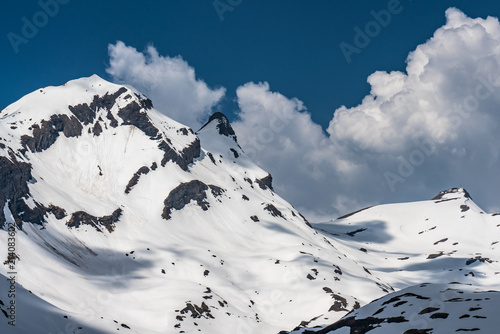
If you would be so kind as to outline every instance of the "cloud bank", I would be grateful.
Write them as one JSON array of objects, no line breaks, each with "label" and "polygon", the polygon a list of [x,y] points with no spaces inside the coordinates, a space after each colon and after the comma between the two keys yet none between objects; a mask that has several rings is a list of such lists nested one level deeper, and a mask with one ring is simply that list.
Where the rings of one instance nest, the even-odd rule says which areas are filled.
[{"label": "cloud bank", "polygon": [[[441,190],[457,186],[466,187],[479,205],[488,211],[500,210],[500,25],[496,17],[471,19],[456,8],[446,10],[447,22],[426,42],[408,54],[406,72],[375,72],[367,78],[372,90],[358,106],[352,108],[340,107],[333,112],[333,117],[326,131],[313,122],[304,104],[298,98],[289,98],[272,91],[268,83],[247,83],[237,88],[238,115],[234,124],[242,148],[265,169],[273,174],[278,192],[313,220],[329,218],[372,204],[429,199]],[[151,46],[147,52],[147,57],[122,44],[109,47],[112,63],[109,72],[140,89],[141,74],[163,78],[157,71],[147,70],[152,65],[171,61],[191,75],[179,75],[180,82],[185,84],[177,86],[173,77],[169,84],[161,85],[161,89],[173,89],[176,95],[196,94],[198,106],[182,99],[172,108],[169,99],[157,99],[150,92],[150,97],[170,116],[183,122],[182,111],[192,113],[193,119],[198,119],[209,111],[225,93],[223,89],[212,91],[202,82],[195,79],[193,70],[181,59],[161,58]],[[205,99],[196,93],[183,91],[198,86],[203,86]],[[136,64],[138,69],[128,67],[129,63]],[[160,89],[151,91],[161,95]]]}]

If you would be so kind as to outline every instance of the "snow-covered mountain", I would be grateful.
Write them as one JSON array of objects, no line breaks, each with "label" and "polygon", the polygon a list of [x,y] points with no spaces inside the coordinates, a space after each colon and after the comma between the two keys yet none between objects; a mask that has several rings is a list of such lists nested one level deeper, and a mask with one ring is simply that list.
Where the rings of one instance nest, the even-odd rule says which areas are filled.
[{"label": "snow-covered mountain", "polygon": [[495,316],[500,305],[500,254],[498,249],[500,240],[500,214],[487,214],[476,205],[466,190],[454,188],[443,192],[428,201],[382,205],[361,210],[327,223],[315,224],[316,229],[329,237],[338,249],[343,251],[361,265],[399,291],[391,293],[363,307],[331,325],[308,329],[298,328],[293,333],[405,333],[447,333],[477,331],[481,333],[498,333],[499,318]]},{"label": "snow-covered mountain", "polygon": [[366,209],[330,222],[314,225],[317,230],[334,240],[336,247],[350,255],[358,263],[369,268],[370,272],[397,289],[402,289],[411,285],[426,282],[438,283],[461,282],[493,289],[500,287],[500,214],[487,214],[475,204],[465,189],[456,188],[441,192],[431,200],[418,202],[382,205]]},{"label": "snow-covered mountain", "polygon": [[[339,323],[376,326],[421,311],[444,292],[459,289],[467,298],[449,308],[426,312],[437,334],[445,316],[431,316],[436,313],[458,314],[465,308],[482,307],[488,311],[471,314],[464,330],[480,321],[494,323],[490,310],[498,305],[497,292],[479,292],[475,290],[500,290],[498,252],[500,217],[482,212],[463,189],[451,189],[430,201],[385,205],[369,208],[330,222],[312,225],[292,206],[273,191],[271,176],[252,162],[238,145],[237,136],[224,114],[216,113],[196,132],[156,111],[151,101],[131,87],[113,84],[94,76],[35,91],[0,112],[0,256],[4,265],[0,267],[0,333],[9,333],[177,333],[252,333],[321,332],[347,333],[350,329],[338,327]],[[400,333],[401,327],[394,326],[383,333]],[[399,305],[393,306],[397,296]]]},{"label": "snow-covered mountain", "polygon": [[498,310],[500,306],[500,292],[475,288],[471,286],[456,283],[446,284],[424,284],[407,288],[387,295],[349,314],[334,324],[322,327],[306,329],[302,328],[292,332],[294,334],[347,334],[352,333],[363,334],[368,332],[372,334],[430,334],[466,332],[475,332],[483,334],[498,334]]},{"label": "snow-covered mountain", "polygon": [[[0,226],[0,258],[6,260],[0,271],[2,289],[0,308],[7,318],[0,322],[0,332],[11,332],[10,303],[15,301],[15,330],[20,333],[110,333],[118,330],[134,333],[273,333],[294,328],[300,321],[315,318],[318,324],[339,319],[348,312],[384,294],[389,287],[335,247],[327,238],[314,230],[300,213],[273,191],[271,176],[253,163],[239,147],[236,135],[224,115],[217,113],[197,133],[156,111],[150,100],[132,88],[113,84],[93,76],[68,82],[61,87],[47,87],[29,94],[0,112]],[[9,242],[15,233],[14,252],[9,255]],[[15,298],[8,296],[11,276]]]}]

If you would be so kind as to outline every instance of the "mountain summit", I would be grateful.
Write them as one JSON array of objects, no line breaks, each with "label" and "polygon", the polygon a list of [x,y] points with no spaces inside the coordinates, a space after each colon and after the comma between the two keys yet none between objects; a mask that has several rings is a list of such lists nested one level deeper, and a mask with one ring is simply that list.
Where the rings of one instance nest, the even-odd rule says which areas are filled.
[{"label": "mountain summit", "polygon": [[216,128],[219,134],[222,135],[233,138],[235,142],[237,142],[237,138],[235,133],[233,129],[230,124],[229,120],[227,118],[223,113],[219,112],[214,112],[216,113],[212,114],[208,121],[201,127],[199,131],[200,131],[208,125],[214,122]]},{"label": "mountain summit", "polygon": [[463,188],[452,188],[441,192],[433,198],[431,199],[436,200],[438,200],[452,198],[456,198],[463,197],[467,199],[471,199],[472,201],[472,198],[468,192],[468,191]]}]

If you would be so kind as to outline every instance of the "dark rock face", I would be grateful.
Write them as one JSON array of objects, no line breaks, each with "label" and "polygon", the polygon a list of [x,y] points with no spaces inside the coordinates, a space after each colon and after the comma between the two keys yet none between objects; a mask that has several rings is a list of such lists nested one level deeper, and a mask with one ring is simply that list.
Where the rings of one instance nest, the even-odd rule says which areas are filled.
[{"label": "dark rock face", "polygon": [[141,112],[142,108],[137,102],[133,101],[123,108],[118,111],[118,115],[123,121],[123,125],[134,125],[142,131],[147,135],[153,139],[158,139],[158,129],[151,123],[149,118],[146,112]]},{"label": "dark rock face", "polygon": [[479,261],[483,263],[487,262],[488,263],[493,263],[494,261],[489,258],[485,258],[479,255],[474,258],[469,258],[471,259],[466,260],[466,265],[470,265],[477,261]]},{"label": "dark rock face", "polygon": [[27,222],[42,225],[45,221],[46,208],[39,203],[35,202],[35,207],[31,208],[27,205],[23,199],[19,198],[13,206],[9,204],[9,208],[11,211],[18,226],[22,227],[22,222]]},{"label": "dark rock face", "polygon": [[215,166],[216,164],[216,162],[212,153],[208,152],[207,151],[207,155],[210,159]]},{"label": "dark rock face", "polygon": [[58,117],[54,115],[51,118],[51,119],[56,129],[62,129],[63,134],[67,137],[77,137],[81,135],[82,129],[82,125],[78,122],[76,118],[72,116],[70,118],[66,115],[61,115]]},{"label": "dark rock face", "polygon": [[79,121],[73,116],[69,117],[66,115],[52,115],[49,121],[43,120],[42,119],[41,126],[37,124],[32,125],[33,132],[32,136],[24,135],[21,138],[21,143],[24,149],[28,149],[32,152],[40,152],[49,148],[57,139],[61,131],[67,137],[77,137],[81,135],[83,127]]},{"label": "dark rock face", "polygon": [[429,254],[427,258],[425,259],[434,259],[444,255],[444,252],[441,251],[441,252],[433,254]]},{"label": "dark rock face", "polygon": [[125,189],[125,192],[127,195],[138,182],[141,175],[145,175],[149,173],[150,169],[148,167],[144,166],[143,166],[136,172],[135,172],[133,176],[128,183]]},{"label": "dark rock face", "polygon": [[153,104],[151,100],[149,98],[143,97],[137,94],[135,94],[139,101],[140,101],[141,107],[148,110],[153,108]]},{"label": "dark rock face", "polygon": [[[153,140],[157,140],[161,138],[159,130],[154,126],[145,110],[150,110],[153,106],[151,100],[147,99],[135,94],[140,102],[132,101],[118,111],[118,115],[122,120],[124,125],[132,125],[136,127],[148,136]],[[103,109],[107,110],[106,118],[109,120],[112,127],[118,127],[118,122],[110,111],[119,96],[128,90],[124,87],[112,94],[107,93],[101,97],[96,95],[90,105],[84,104],[68,107],[72,112],[83,125],[91,124],[95,121],[96,113],[99,109]],[[165,152],[164,156],[161,163],[163,167],[168,161],[172,161],[178,164],[183,170],[187,170],[190,163],[200,156],[201,150],[199,139],[197,137],[190,145],[178,153],[168,144],[168,139],[161,141],[158,147]],[[93,132],[96,136],[100,135],[103,131],[101,126],[98,121],[93,128]],[[50,145],[44,145],[48,147],[54,142],[57,137],[58,133],[50,133]],[[182,135],[188,135],[191,129],[181,128]],[[80,131],[78,135],[80,135],[82,127],[80,123]]]},{"label": "dark rock face", "polygon": [[179,131],[182,135],[187,136],[189,133],[187,128],[182,128],[176,131],[179,133]]},{"label": "dark rock face", "polygon": [[165,166],[167,162],[172,161],[176,163],[179,158],[179,154],[167,143],[168,139],[167,140],[167,141],[164,140],[159,143],[158,148],[163,151],[164,151],[164,155],[161,162],[162,167],[164,167]]},{"label": "dark rock face", "polygon": [[346,309],[347,303],[344,298],[337,295],[335,295],[341,298],[339,300],[338,298],[330,308],[329,311],[333,311],[337,312],[344,311],[348,311],[350,310]]},{"label": "dark rock face", "polygon": [[434,200],[441,200],[444,195],[452,193],[463,193],[465,197],[465,198],[472,199],[472,198],[469,193],[465,189],[461,188],[453,188],[443,191],[441,191],[438,195],[431,199]]},{"label": "dark rock face", "polygon": [[224,190],[218,186],[208,185],[198,180],[194,180],[186,183],[182,183],[171,191],[164,203],[164,208],[162,216],[166,220],[170,219],[172,210],[180,210],[193,200],[197,202],[197,205],[201,207],[205,212],[209,207],[209,203],[206,201],[207,197],[206,192],[209,188],[215,197],[220,196]]},{"label": "dark rock face", "polygon": [[301,218],[302,218],[306,225],[312,228],[311,224],[310,224],[306,218],[300,213],[299,214]]},{"label": "dark rock face", "polygon": [[165,166],[167,162],[171,161],[177,164],[185,171],[187,171],[189,164],[193,163],[195,158],[198,158],[201,154],[201,146],[200,141],[198,137],[190,144],[186,147],[179,153],[177,152],[165,141],[160,142],[158,147],[165,152],[161,162],[161,166]]},{"label": "dark rock face", "polygon": [[[368,317],[366,318],[358,319],[354,317],[346,317],[333,324],[324,328],[324,329],[317,331],[304,330],[303,333],[306,334],[326,334],[343,327],[349,327],[351,333],[364,334],[378,327],[380,323],[387,321],[387,322],[394,323],[408,322],[409,321],[402,317],[382,318]],[[430,329],[421,333],[429,333]]]},{"label": "dark rock face", "polygon": [[66,217],[67,215],[65,210],[64,209],[57,206],[51,204],[47,209],[47,212],[54,214],[54,216],[58,219],[62,219]]},{"label": "dark rock face", "polygon": [[347,308],[348,304],[347,299],[339,295],[334,293],[331,289],[327,287],[323,287],[323,290],[327,293],[335,300],[334,304],[330,307],[329,311],[337,311],[335,312],[344,311],[349,311]]},{"label": "dark rock face", "polygon": [[225,135],[223,136],[232,137],[236,142],[237,140],[236,135],[230,124],[228,119],[227,118],[223,113],[219,112],[214,112],[216,113],[212,114],[208,121],[197,131],[199,131],[209,124],[213,121],[217,122],[217,123],[216,127],[220,135]]},{"label": "dark rock face", "polygon": [[95,136],[99,136],[102,132],[103,131],[101,126],[99,122],[96,122],[93,128],[93,133]]},{"label": "dark rock face", "polygon": [[439,308],[433,307],[426,307],[426,308],[422,310],[417,314],[421,315],[434,312],[439,310]]},{"label": "dark rock face", "polygon": [[78,227],[83,224],[89,225],[95,228],[97,231],[102,232],[102,227],[106,228],[110,233],[114,231],[115,224],[119,219],[122,213],[122,209],[118,208],[111,215],[100,217],[96,217],[87,213],[83,211],[78,211],[73,213],[70,219],[66,224],[69,227]]},{"label": "dark rock face", "polygon": [[0,228],[3,228],[6,221],[3,209],[8,201],[8,207],[18,227],[22,230],[22,223],[26,222],[41,225],[45,222],[45,215],[50,212],[58,219],[63,219],[66,215],[64,209],[50,204],[48,208],[34,201],[35,206],[31,208],[26,204],[25,199],[28,199],[30,195],[28,186],[28,182],[32,181],[31,169],[31,165],[24,162],[19,162],[13,154],[10,154],[10,159],[6,157],[0,157]]},{"label": "dark rock face", "polygon": [[210,308],[204,303],[206,302],[202,302],[201,306],[199,306],[195,304],[190,303],[186,303],[186,307],[179,312],[182,314],[190,314],[192,318],[209,318],[214,319],[214,317],[212,316]]},{"label": "dark rock face", "polygon": [[424,300],[428,300],[431,298],[411,293],[406,293],[399,295],[392,298],[382,303],[382,305],[386,305],[400,301],[402,297],[413,297],[417,299]]},{"label": "dark rock face", "polygon": [[126,87],[122,87],[119,89],[114,93],[110,95],[107,92],[104,96],[100,97],[96,95],[93,100],[90,106],[91,109],[96,111],[99,109],[105,109],[109,111],[113,106],[115,104],[116,100],[119,96],[127,91]]},{"label": "dark rock face", "polygon": [[96,115],[96,111],[91,109],[88,104],[84,103],[86,104],[81,104],[74,106],[70,106],[68,107],[71,111],[77,118],[77,119],[85,125],[91,124],[94,120]]},{"label": "dark rock face", "polygon": [[361,228],[350,232],[348,232],[345,234],[351,237],[354,237],[356,234],[364,231],[368,229],[365,228]]},{"label": "dark rock face", "polygon": [[272,177],[269,173],[267,176],[261,179],[256,179],[255,181],[259,186],[260,188],[264,190],[268,189],[273,190],[272,183]]},{"label": "dark rock face", "polygon": [[225,190],[217,186],[211,185],[209,185],[209,187],[211,190],[211,192],[214,197],[218,197],[222,195],[224,191]]},{"label": "dark rock face", "polygon": [[[132,125],[136,127],[153,140],[157,140],[161,138],[159,130],[154,126],[145,110],[150,110],[153,106],[151,100],[144,98],[139,95],[135,94],[140,102],[132,101],[118,111],[118,115],[123,121],[122,125]],[[118,127],[118,122],[113,116],[110,111],[119,96],[127,91],[123,86],[116,92],[110,95],[106,93],[103,97],[95,96],[93,101],[88,107],[86,104],[70,108],[84,124],[94,121],[97,109],[106,109],[108,112],[106,117],[111,121],[111,127]],[[199,157],[201,153],[201,149],[199,140],[197,137],[190,145],[182,150],[179,154],[169,145],[168,140],[161,141],[158,147],[165,152],[164,156],[161,163],[163,167],[168,161],[172,161],[178,164],[183,170],[187,170],[189,164],[193,162],[195,158]],[[101,126],[97,122],[94,128],[94,134],[99,135],[102,131]],[[180,131],[187,136],[189,131],[184,128]]]},{"label": "dark rock face", "polygon": [[193,162],[195,158],[196,158],[200,157],[201,153],[201,146],[200,141],[198,137],[196,137],[196,139],[188,146],[182,150],[181,155],[183,163],[184,164],[179,164],[183,170],[187,170],[189,164]]},{"label": "dark rock face", "polygon": [[[31,173],[31,165],[24,162],[18,162],[15,156],[12,153],[9,160],[7,157],[0,157],[0,203],[3,207],[7,200],[14,200],[17,198],[27,196],[29,193],[27,182],[32,178]],[[3,215],[3,210],[0,210],[0,215]]]},{"label": "dark rock face", "polygon": [[272,204],[268,204],[263,208],[268,211],[269,211],[272,216],[276,217],[280,217],[284,219],[285,219],[280,210],[279,210]]},{"label": "dark rock face", "polygon": [[232,148],[230,148],[230,150],[233,154],[235,158],[238,158],[239,156],[238,152],[234,149]]},{"label": "dark rock face", "polygon": [[447,313],[435,313],[429,316],[431,317],[429,318],[434,319],[445,319],[450,315]]},{"label": "dark rock face", "polygon": [[68,107],[73,114],[77,117],[77,119],[85,125],[92,124],[96,118],[96,114],[99,109],[104,109],[108,111],[108,115],[112,116],[109,112],[115,103],[117,98],[123,93],[127,91],[126,87],[121,87],[120,89],[111,95],[107,93],[102,97],[95,95],[90,105],[86,103]]},{"label": "dark rock face", "polygon": [[[10,154],[10,159],[6,157],[0,157],[0,226],[3,227],[6,221],[6,219],[3,208],[8,201],[8,206],[18,227],[21,228],[23,218],[33,220],[33,215],[35,216],[39,215],[39,210],[32,212],[23,199],[29,196],[28,182],[32,179],[31,172],[31,165],[24,162],[19,162],[13,154]],[[43,218],[43,213],[41,215]]]},{"label": "dark rock face", "polygon": [[108,110],[106,117],[106,118],[111,121],[110,122],[111,127],[115,128],[118,127],[118,122],[114,117],[110,111]]}]

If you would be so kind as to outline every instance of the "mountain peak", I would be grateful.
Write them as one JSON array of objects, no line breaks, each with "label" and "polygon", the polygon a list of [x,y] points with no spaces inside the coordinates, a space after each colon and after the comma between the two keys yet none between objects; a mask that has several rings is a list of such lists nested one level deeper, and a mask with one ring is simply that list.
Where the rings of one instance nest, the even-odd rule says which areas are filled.
[{"label": "mountain peak", "polygon": [[214,123],[219,134],[222,135],[232,138],[235,142],[237,142],[237,138],[233,128],[232,128],[228,119],[223,113],[219,112],[215,112],[215,113],[211,115],[209,119],[198,131],[198,132],[205,128],[206,127],[213,122],[215,122]]},{"label": "mountain peak", "polygon": [[431,200],[436,200],[447,199],[451,197],[463,197],[467,199],[472,199],[472,198],[465,188],[451,188],[450,189],[442,191]]},{"label": "mountain peak", "polygon": [[[124,86],[122,85],[110,82],[95,74],[92,75],[87,77],[83,77],[71,80],[66,82],[60,86],[56,86],[53,88],[61,87],[72,88],[76,90],[83,89],[92,93],[97,94],[101,94],[105,91],[114,91]],[[70,93],[75,94],[75,91]],[[44,88],[49,88],[48,86]]]},{"label": "mountain peak", "polygon": [[[58,87],[46,87],[29,94],[7,107],[0,116],[0,203],[0,229],[11,216],[20,229],[25,222],[43,226],[49,221],[47,217],[56,207],[50,203],[34,199],[35,190],[30,189],[29,185],[36,183],[44,189],[63,183],[73,185],[69,198],[91,196],[88,189],[109,193],[110,184],[118,184],[134,174],[133,178],[126,187],[128,193],[141,175],[149,172],[149,166],[175,164],[185,172],[201,153],[200,140],[183,126],[156,111],[148,98],[131,88],[111,83],[94,75],[89,77],[72,80]],[[119,211],[109,219],[107,214],[116,204],[109,202],[104,215],[89,213],[79,203],[67,211],[75,216],[67,222],[69,227],[78,226],[77,218],[81,221],[107,222],[112,222],[119,219]],[[55,178],[49,183],[50,176],[40,174],[40,162],[44,166],[50,165]],[[118,171],[116,165],[127,165]],[[140,146],[142,151],[133,151]],[[76,174],[64,172],[71,170]],[[85,183],[81,178],[86,175]],[[78,179],[73,178],[78,174]]]}]

